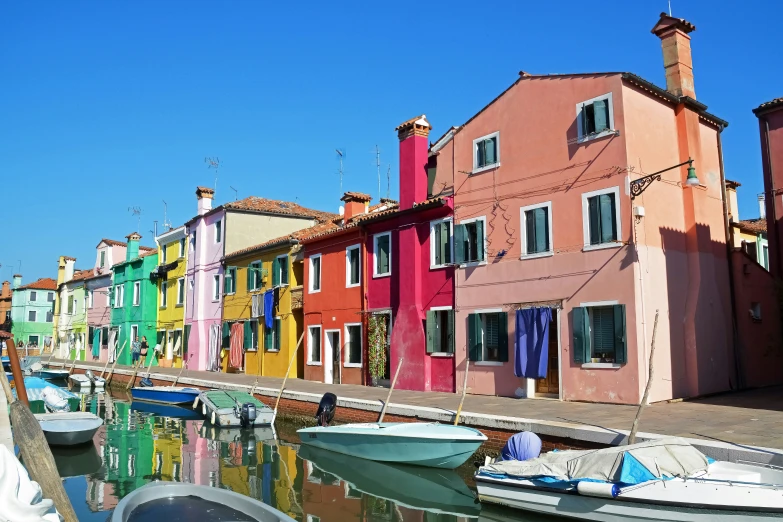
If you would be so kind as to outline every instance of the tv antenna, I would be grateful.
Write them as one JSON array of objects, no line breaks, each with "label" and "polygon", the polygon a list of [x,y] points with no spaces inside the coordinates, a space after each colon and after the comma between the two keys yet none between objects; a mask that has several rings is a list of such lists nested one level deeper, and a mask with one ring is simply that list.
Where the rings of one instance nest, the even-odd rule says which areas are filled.
[{"label": "tv antenna", "polygon": [[137,232],[140,228],[140,222],[142,211],[141,207],[137,207],[133,206],[135,207],[128,207],[128,211],[131,213],[132,217],[136,217],[137,219],[137,225],[136,230]]},{"label": "tv antenna", "polygon": [[236,189],[232,186],[228,187],[235,192],[235,201],[239,200],[238,199],[238,193],[237,189]]},{"label": "tv antenna", "polygon": [[345,149],[335,149],[339,159],[339,166],[340,188],[340,197],[343,193],[343,160],[345,153]]},{"label": "tv antenna", "polygon": [[375,147],[376,163],[378,183],[378,197],[380,201],[381,195],[381,173],[380,168],[381,164],[380,159],[380,150],[377,143]]},{"label": "tv antenna", "polygon": [[215,169],[215,178],[214,189],[216,193],[217,191],[218,173],[220,165],[220,160],[216,157],[205,157],[204,160],[207,165],[208,169]]},{"label": "tv antenna", "polygon": [[170,230],[172,227],[171,223],[168,221],[167,216],[167,202],[164,200],[162,200],[164,205],[164,219],[162,225],[165,230]]},{"label": "tv antenna", "polygon": [[389,163],[387,171],[387,189],[386,198],[388,199],[390,196],[390,172],[391,166]]},{"label": "tv antenna", "polygon": [[671,1],[672,0],[668,0],[668,6],[669,14],[670,18],[672,16]]}]

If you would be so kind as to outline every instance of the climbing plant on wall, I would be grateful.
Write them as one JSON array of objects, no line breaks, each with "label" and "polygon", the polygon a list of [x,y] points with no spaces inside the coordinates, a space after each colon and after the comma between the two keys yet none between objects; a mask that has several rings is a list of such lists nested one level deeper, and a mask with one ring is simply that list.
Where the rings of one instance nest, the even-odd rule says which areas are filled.
[{"label": "climbing plant on wall", "polygon": [[386,326],[383,316],[373,315],[369,317],[369,328],[368,332],[369,340],[369,344],[368,348],[369,354],[369,370],[372,377],[377,379],[384,377],[386,364],[386,341],[387,337]]}]

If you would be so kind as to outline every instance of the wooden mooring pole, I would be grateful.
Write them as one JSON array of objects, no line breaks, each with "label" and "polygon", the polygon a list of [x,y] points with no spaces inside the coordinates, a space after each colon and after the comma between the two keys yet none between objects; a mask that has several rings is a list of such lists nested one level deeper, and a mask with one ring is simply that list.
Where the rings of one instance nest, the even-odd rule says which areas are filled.
[{"label": "wooden mooring pole", "polygon": [[113,363],[109,373],[105,380],[108,382],[110,382],[112,376],[120,356],[124,349],[127,343],[127,339],[123,344],[119,353],[115,354],[115,359]]},{"label": "wooden mooring pole", "polygon": [[379,418],[378,423],[382,422],[386,412],[392,393],[397,381],[401,368],[404,359],[401,357],[399,361],[397,369],[388,394],[386,401],[385,401]]},{"label": "wooden mooring pole", "polygon": [[468,378],[469,364],[469,359],[466,359],[466,363],[464,380],[462,394],[458,409],[455,416],[454,424],[455,426],[459,424],[459,420],[462,410],[464,402],[466,395]]},{"label": "wooden mooring pole", "polygon": [[652,335],[650,356],[649,357],[649,373],[644,393],[641,401],[628,438],[628,444],[634,444],[636,439],[636,435],[638,428],[638,424],[643,410],[647,403],[650,390],[653,378],[653,366],[655,346],[655,341],[658,322],[659,311],[657,309],[656,312]]},{"label": "wooden mooring pole", "polygon": [[[19,400],[9,402],[9,415],[13,427],[14,442],[19,448],[22,459],[31,479],[39,484],[41,488],[42,496],[52,500],[56,509],[65,522],[79,522],[69,498],[66,493],[52,454],[39,423],[30,410],[20,364],[13,340],[7,340],[7,344],[12,371]],[[2,372],[3,388],[10,387],[4,372]]]},{"label": "wooden mooring pole", "polygon": [[276,418],[279,402],[281,398],[287,379],[299,348],[301,346],[304,336],[304,331],[300,336],[297,345],[289,363],[289,365],[280,388],[275,404],[273,419]]}]

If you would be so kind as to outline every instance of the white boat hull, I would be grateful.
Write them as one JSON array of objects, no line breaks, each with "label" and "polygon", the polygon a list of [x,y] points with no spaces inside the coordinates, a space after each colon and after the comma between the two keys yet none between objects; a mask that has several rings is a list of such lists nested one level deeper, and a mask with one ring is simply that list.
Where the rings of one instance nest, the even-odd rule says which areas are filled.
[{"label": "white boat hull", "polygon": [[85,412],[57,412],[59,413],[38,414],[34,416],[39,422],[45,437],[50,445],[69,446],[90,442],[97,431],[104,422],[101,418],[91,413]]}]

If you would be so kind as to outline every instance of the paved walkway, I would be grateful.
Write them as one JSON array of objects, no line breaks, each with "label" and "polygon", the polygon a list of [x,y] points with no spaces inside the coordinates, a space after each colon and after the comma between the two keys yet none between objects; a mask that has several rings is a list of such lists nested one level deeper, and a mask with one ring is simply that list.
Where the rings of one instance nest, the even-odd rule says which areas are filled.
[{"label": "paved walkway", "polygon": [[[781,449],[778,458],[783,457],[783,386],[725,394],[699,400],[654,404],[645,408],[640,424],[640,432],[687,437],[729,443],[737,447],[751,446]],[[588,431],[615,433],[615,443],[622,441],[622,433],[629,431],[637,410],[635,406],[570,402],[542,399],[519,399],[473,395],[467,395],[463,409],[465,416],[499,416],[498,425],[510,417],[534,427],[543,422],[548,425],[574,429],[581,427]],[[289,378],[286,387],[286,396],[290,391],[319,396],[328,391],[334,392],[341,399],[353,399],[359,402],[377,401],[378,406],[386,397],[389,389],[350,385],[334,385]],[[434,410],[451,413],[457,409],[460,396],[448,393],[395,390],[389,407],[406,408]],[[180,382],[191,382],[195,379],[230,385],[252,386],[256,380],[255,375],[186,371]],[[282,385],[282,378],[260,377],[258,386],[270,395]],[[181,370],[155,367],[152,372],[172,379]],[[102,364],[81,362],[76,367],[102,369]],[[123,373],[130,372],[130,367],[117,367]]]}]

